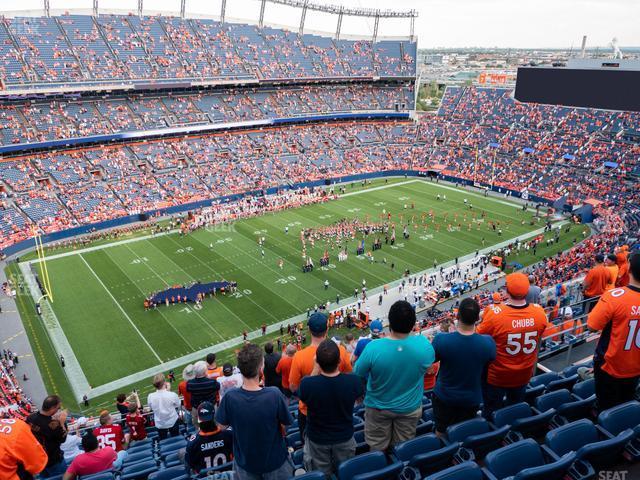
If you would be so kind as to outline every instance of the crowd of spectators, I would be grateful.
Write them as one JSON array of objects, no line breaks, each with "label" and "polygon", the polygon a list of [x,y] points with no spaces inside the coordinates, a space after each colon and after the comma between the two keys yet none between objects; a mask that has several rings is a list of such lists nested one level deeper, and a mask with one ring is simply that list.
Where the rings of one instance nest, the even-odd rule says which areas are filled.
[{"label": "crowd of spectators", "polygon": [[164,94],[160,93],[154,96],[136,94],[72,99],[68,98],[5,103],[0,105],[0,144],[22,144],[106,134],[145,130],[279,118],[299,117],[317,114],[359,111],[383,111],[408,110],[413,102],[413,87],[410,83],[405,85],[364,83],[326,86],[284,86],[276,88],[263,88],[227,89],[222,92],[213,91],[204,93],[191,92]]},{"label": "crowd of spectators", "polygon": [[415,77],[417,49],[414,41],[383,40],[375,43],[369,40],[339,40],[308,34],[301,36],[286,30],[244,24],[226,23],[205,19],[185,19],[161,16],[86,15],[67,14],[57,17],[4,17],[0,23],[0,77],[8,87],[42,83],[60,84],[138,81],[153,78],[160,80],[212,80],[320,78],[379,76]]}]

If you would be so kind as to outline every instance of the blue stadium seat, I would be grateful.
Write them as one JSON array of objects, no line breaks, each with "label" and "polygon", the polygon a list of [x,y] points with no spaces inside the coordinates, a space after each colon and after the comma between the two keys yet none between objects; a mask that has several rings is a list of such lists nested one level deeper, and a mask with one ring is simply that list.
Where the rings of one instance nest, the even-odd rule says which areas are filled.
[{"label": "blue stadium seat", "polygon": [[[81,480],[111,480],[115,479],[113,471],[109,470],[109,471],[102,472],[91,475],[78,477]],[[49,480],[51,479],[46,479]]]},{"label": "blue stadium seat", "polygon": [[164,470],[149,474],[148,480],[188,480],[190,477],[189,473],[184,467],[180,466],[175,466],[177,467],[168,468]]},{"label": "blue stadium seat", "polygon": [[579,379],[578,375],[576,374],[566,377],[559,377],[558,379],[550,381],[546,386],[546,391],[549,392],[561,389],[570,389],[576,384]]},{"label": "blue stadium seat", "polygon": [[164,444],[159,447],[159,455],[162,460],[168,455],[175,452],[179,451],[181,449],[186,447],[187,443],[186,439],[182,438],[182,440],[174,442],[168,444]]},{"label": "blue stadium seat", "polygon": [[511,429],[516,431],[527,437],[531,437],[542,436],[547,429],[552,418],[555,413],[553,409],[540,413],[533,409],[525,402],[521,402],[516,404],[505,407],[494,412],[492,416],[493,423],[499,428],[509,425]]},{"label": "blue stadium seat", "polygon": [[539,445],[532,439],[525,439],[491,452],[486,456],[484,472],[487,480],[561,480],[569,470],[575,459],[575,454],[570,453],[560,459],[552,452]]},{"label": "blue stadium seat", "polygon": [[588,462],[598,470],[602,467],[617,463],[626,445],[633,437],[633,432],[630,428],[613,437],[604,430],[586,419],[582,419],[552,430],[546,435],[545,444],[555,453],[560,456],[570,452],[575,452],[578,460]]},{"label": "blue stadium seat", "polygon": [[319,471],[312,471],[304,474],[292,477],[291,478],[290,480],[325,480],[326,478],[325,474],[323,472]]},{"label": "blue stadium seat", "polygon": [[535,408],[540,412],[554,409],[556,412],[551,422],[551,426],[556,426],[563,425],[572,421],[589,416],[595,404],[595,395],[584,400],[572,394],[566,389],[560,389],[542,395],[535,400]]},{"label": "blue stadium seat", "polygon": [[294,451],[291,456],[292,461],[294,465],[294,469],[297,469],[304,468],[304,452],[303,448],[298,450]]},{"label": "blue stadium seat", "polygon": [[402,462],[396,461],[388,464],[385,454],[379,451],[371,452],[352,458],[341,463],[338,468],[338,480],[382,480],[395,478],[402,470],[404,466]]},{"label": "blue stadium seat", "polygon": [[297,431],[286,436],[286,440],[287,446],[294,449],[295,450],[302,448],[303,445],[300,433],[300,431]]},{"label": "blue stadium seat", "polygon": [[171,453],[166,456],[163,461],[165,468],[169,468],[177,466],[181,464],[182,463],[179,457],[179,452],[177,451],[172,453]]},{"label": "blue stadium seat", "polygon": [[364,430],[354,431],[354,438],[356,442],[356,455],[360,455],[364,453],[369,452],[370,448],[365,439]]},{"label": "blue stadium seat", "polygon": [[631,401],[606,410],[600,413],[598,417],[598,425],[603,428],[606,432],[613,436],[620,435],[624,430],[631,429],[634,431],[634,439],[627,444],[625,449],[624,456],[629,460],[635,462],[640,461],[640,403],[635,401]]},{"label": "blue stadium seat", "polygon": [[150,453],[146,451],[142,451],[138,452],[132,452],[134,453],[128,452],[127,456],[123,462],[123,467],[144,461],[148,461],[150,458]]},{"label": "blue stadium seat", "polygon": [[129,449],[127,450],[130,450],[134,448],[151,447],[153,444],[153,439],[148,437],[143,440],[137,441],[133,441],[130,445]]},{"label": "blue stadium seat", "polygon": [[469,461],[462,463],[425,477],[423,480],[483,480],[483,475],[482,470],[475,462]]},{"label": "blue stadium seat", "polygon": [[560,378],[559,374],[555,372],[549,372],[541,374],[532,377],[529,383],[529,387],[536,387],[542,385],[546,386],[551,382]]},{"label": "blue stadium seat", "polygon": [[447,468],[453,464],[453,460],[455,455],[459,449],[459,443],[454,443],[446,444],[434,434],[428,434],[401,443],[395,446],[393,452],[396,458],[402,462],[407,466],[417,468],[423,476],[428,475],[442,469]]},{"label": "blue stadium seat", "polygon": [[123,467],[122,472],[119,478],[121,480],[146,480],[149,475],[159,470],[154,460],[151,460],[148,461],[134,464],[127,467]]},{"label": "blue stadium seat", "polygon": [[459,442],[462,448],[467,449],[473,452],[475,458],[480,459],[484,458],[487,453],[501,446],[509,433],[510,426],[508,425],[498,428],[493,427],[486,419],[479,417],[449,426],[446,433],[448,441],[453,442]]},{"label": "blue stadium seat", "polygon": [[420,420],[416,428],[416,436],[419,436],[434,432],[434,422],[432,421],[424,421]]},{"label": "blue stadium seat", "polygon": [[630,401],[603,411],[599,415],[597,420],[599,425],[613,435],[617,435],[628,428],[635,429],[637,433],[640,433],[638,429],[640,426],[640,402],[634,401]]},{"label": "blue stadium seat", "polygon": [[572,393],[580,398],[585,399],[595,395],[595,379],[591,378],[575,384],[572,389]]}]

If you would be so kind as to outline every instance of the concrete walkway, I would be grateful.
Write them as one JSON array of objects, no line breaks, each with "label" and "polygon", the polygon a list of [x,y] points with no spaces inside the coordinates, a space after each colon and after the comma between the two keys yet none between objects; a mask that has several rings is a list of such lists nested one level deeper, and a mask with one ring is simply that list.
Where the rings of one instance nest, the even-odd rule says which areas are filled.
[{"label": "concrete walkway", "polygon": [[[43,399],[48,395],[39,368],[17,308],[15,299],[5,295],[4,292],[0,292],[0,306],[3,310],[0,314],[0,339],[1,345],[0,350],[4,349],[9,350],[18,355],[19,361],[15,369],[17,379],[26,396],[30,397],[36,405],[40,405]],[[6,265],[0,261],[0,285],[7,281],[4,269]],[[23,381],[24,373],[28,376],[28,381]]]}]

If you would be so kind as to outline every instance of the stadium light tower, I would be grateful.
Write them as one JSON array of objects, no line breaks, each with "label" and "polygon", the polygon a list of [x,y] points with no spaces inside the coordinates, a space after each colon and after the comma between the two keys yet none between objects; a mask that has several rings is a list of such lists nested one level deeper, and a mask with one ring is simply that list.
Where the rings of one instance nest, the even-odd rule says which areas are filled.
[{"label": "stadium light tower", "polygon": [[138,0],[138,16],[141,17],[143,16],[143,0]]},{"label": "stadium light tower", "polygon": [[50,0],[44,0],[44,10],[46,17],[50,17]]},{"label": "stadium light tower", "polygon": [[221,22],[223,25],[225,21],[226,5],[226,0],[222,0],[221,8],[221,12],[220,19],[221,17]]},{"label": "stadium light tower", "polygon": [[186,0],[181,0],[180,15],[180,16],[183,20],[185,18],[186,6]]},{"label": "stadium light tower", "polygon": [[98,9],[99,7],[98,2],[99,4],[98,0],[93,0],[93,14],[94,16],[98,16]]},{"label": "stadium light tower", "polygon": [[418,15],[416,10],[399,11],[393,10],[383,10],[368,8],[355,8],[326,4],[314,3],[309,0],[261,0],[261,5],[259,25],[262,27],[264,23],[264,12],[267,2],[302,9],[300,28],[300,32],[302,35],[307,10],[315,11],[337,15],[338,19],[336,31],[336,39],[339,39],[341,32],[342,20],[344,15],[351,16],[375,18],[375,24],[373,38],[373,42],[377,40],[378,27],[380,19],[389,18],[406,18],[410,19],[410,35],[413,40],[415,24],[415,19]]}]

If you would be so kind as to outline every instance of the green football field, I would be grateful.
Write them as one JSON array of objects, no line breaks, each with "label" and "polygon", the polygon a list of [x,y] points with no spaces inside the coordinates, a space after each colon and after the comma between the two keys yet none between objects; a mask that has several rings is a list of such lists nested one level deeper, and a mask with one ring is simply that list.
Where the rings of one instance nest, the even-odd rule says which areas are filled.
[{"label": "green football field", "polygon": [[[177,233],[149,238],[144,237],[117,244],[106,244],[92,251],[77,250],[70,255],[56,258],[56,252],[51,252],[47,263],[54,295],[53,309],[89,383],[95,387],[238,336],[244,330],[250,331],[294,316],[317,304],[353,297],[353,291],[365,279],[369,289],[398,279],[405,269],[415,272],[479,249],[484,236],[486,247],[527,233],[541,227],[541,222],[531,227],[532,212],[524,212],[516,205],[420,180],[378,181],[363,190],[347,187],[348,195],[330,202],[239,221],[228,227],[202,229],[183,237]],[[356,241],[349,243],[349,261],[339,263],[333,250],[329,268],[319,268],[319,259],[326,246],[317,243],[314,249],[306,248],[317,267],[312,273],[303,273],[299,229],[334,223],[343,218],[378,219],[383,210],[392,213],[394,222],[415,216],[420,224],[421,213],[433,209],[441,227],[438,233],[429,221],[427,231],[411,229],[410,240],[402,240],[402,227],[397,228],[396,246],[385,245],[375,253],[375,264],[355,255]],[[192,305],[159,306],[156,310],[143,311],[143,299],[151,293],[178,284],[224,280],[238,282],[236,294],[205,299],[200,310]],[[486,217],[468,231],[466,225],[473,220],[463,198],[468,198],[478,219],[486,211]],[[458,212],[461,231],[448,232],[446,226]],[[503,232],[501,237],[487,226],[489,221],[500,222]],[[264,259],[257,243],[258,236],[266,237]],[[446,201],[437,201],[436,194],[446,195]],[[284,259],[284,269],[277,266],[280,258]],[[324,280],[329,280],[330,288],[324,289]],[[371,238],[366,241],[368,251],[372,242]],[[467,223],[461,220],[467,211]],[[448,221],[442,217],[448,211]]]}]

